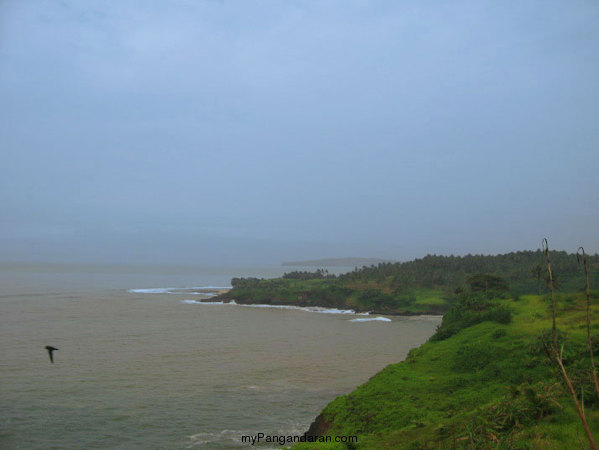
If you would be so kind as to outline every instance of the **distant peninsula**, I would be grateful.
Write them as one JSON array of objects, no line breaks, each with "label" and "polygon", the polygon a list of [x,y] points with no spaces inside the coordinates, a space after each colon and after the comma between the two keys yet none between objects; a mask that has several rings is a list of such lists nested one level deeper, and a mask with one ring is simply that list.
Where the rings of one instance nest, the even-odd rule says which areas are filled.
[{"label": "distant peninsula", "polygon": [[376,265],[389,262],[394,263],[395,261],[389,259],[369,258],[346,257],[344,258],[330,258],[299,261],[287,261],[282,263],[281,266],[312,267],[358,267]]}]

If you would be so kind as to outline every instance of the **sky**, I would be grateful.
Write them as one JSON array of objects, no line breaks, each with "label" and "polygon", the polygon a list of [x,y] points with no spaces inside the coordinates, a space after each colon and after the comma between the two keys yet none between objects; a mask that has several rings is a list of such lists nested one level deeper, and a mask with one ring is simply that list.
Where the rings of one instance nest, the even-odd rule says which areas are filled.
[{"label": "sky", "polygon": [[31,261],[197,264],[249,264],[331,257],[377,257],[403,261],[429,254],[492,254],[539,248],[545,236],[552,247],[573,252],[582,244],[590,253],[599,252],[599,3],[595,1],[530,1],[236,0],[107,1],[77,0],[0,0],[0,260]]}]

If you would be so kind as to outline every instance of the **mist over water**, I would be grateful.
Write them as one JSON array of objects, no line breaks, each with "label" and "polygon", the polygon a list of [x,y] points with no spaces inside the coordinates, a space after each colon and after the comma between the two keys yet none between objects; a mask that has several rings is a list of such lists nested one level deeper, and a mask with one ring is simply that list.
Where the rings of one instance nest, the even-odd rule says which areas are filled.
[{"label": "mist over water", "polygon": [[[280,435],[301,434],[329,400],[354,388],[388,364],[402,359],[409,349],[425,341],[433,332],[440,318],[393,318],[389,321],[353,322],[357,318],[369,318],[351,314],[321,314],[298,309],[254,308],[231,305],[198,305],[181,300],[200,300],[203,295],[127,292],[131,289],[204,286],[227,286],[232,275],[257,274],[257,267],[229,273],[224,269],[207,270],[132,267],[3,266],[0,275],[0,338],[3,343],[0,396],[0,447],[7,448],[239,448],[241,435],[261,432]],[[58,347],[51,365],[44,345]],[[263,275],[275,275],[280,268],[263,268]]]}]

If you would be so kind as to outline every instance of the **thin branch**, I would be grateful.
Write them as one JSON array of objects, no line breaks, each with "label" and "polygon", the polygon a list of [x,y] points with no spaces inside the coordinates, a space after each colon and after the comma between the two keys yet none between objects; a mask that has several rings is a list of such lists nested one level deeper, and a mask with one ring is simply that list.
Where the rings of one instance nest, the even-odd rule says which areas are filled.
[{"label": "thin branch", "polygon": [[552,354],[554,359],[560,370],[576,409],[584,429],[591,448],[593,450],[597,450],[597,446],[589,426],[584,409],[584,404],[582,408],[571,380],[563,363],[564,344],[562,343],[561,348],[558,348],[558,344],[556,322],[556,306],[554,292],[553,274],[551,268],[548,242],[545,237],[542,242],[543,249],[546,257],[549,286],[552,311]]},{"label": "thin branch", "polygon": [[583,247],[581,245],[577,252],[577,259],[579,264],[582,263],[585,274],[585,285],[586,307],[586,317],[587,339],[587,344],[590,356],[591,376],[598,399],[599,397],[599,384],[596,371],[594,359],[594,355],[591,334],[591,316],[590,305],[591,307],[590,296],[589,269],[587,256]]},{"label": "thin branch", "polygon": [[[556,360],[568,388],[568,390],[574,402],[577,413],[578,414],[590,444],[591,449],[597,450],[597,446],[594,439],[587,421],[584,411],[581,407],[572,383],[563,364],[562,360],[561,355]],[[563,355],[563,344],[562,346],[561,352]]]},{"label": "thin branch", "polygon": [[542,247],[545,254],[546,259],[547,263],[547,267],[548,279],[550,291],[550,295],[552,314],[552,336],[554,351],[557,355],[558,347],[557,335],[556,322],[556,306],[554,294],[553,271],[552,273],[549,250],[548,241],[545,237],[542,241]]}]

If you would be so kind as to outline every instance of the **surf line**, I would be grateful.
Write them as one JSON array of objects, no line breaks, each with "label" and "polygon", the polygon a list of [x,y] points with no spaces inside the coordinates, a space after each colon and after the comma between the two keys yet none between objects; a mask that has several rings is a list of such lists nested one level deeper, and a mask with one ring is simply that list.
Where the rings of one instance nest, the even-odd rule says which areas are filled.
[{"label": "surf line", "polygon": [[[329,314],[361,316],[368,316],[372,313],[368,312],[357,313],[356,311],[349,309],[346,310],[334,308],[316,307],[304,307],[292,305],[254,304],[240,304],[232,300],[230,302],[216,301],[205,301],[189,299],[185,299],[180,302],[185,304],[212,305],[233,305],[242,307],[259,308],[284,309],[289,310],[298,310],[306,312]],[[351,322],[367,322],[371,321],[388,322],[392,322],[390,318],[380,317],[352,319]]]}]

